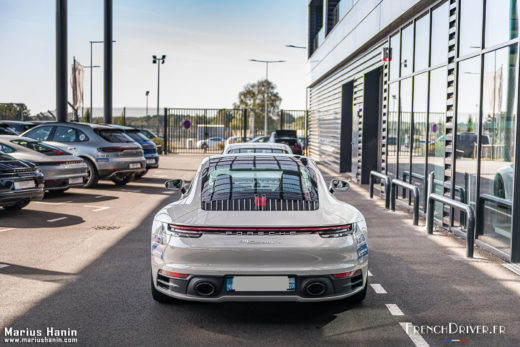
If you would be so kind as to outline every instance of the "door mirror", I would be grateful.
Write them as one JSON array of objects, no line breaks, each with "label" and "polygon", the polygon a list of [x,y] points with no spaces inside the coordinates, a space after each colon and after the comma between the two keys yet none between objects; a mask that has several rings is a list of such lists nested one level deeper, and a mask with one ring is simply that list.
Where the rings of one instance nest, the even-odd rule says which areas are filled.
[{"label": "door mirror", "polygon": [[332,193],[336,192],[334,191],[339,191],[344,192],[349,190],[350,189],[350,185],[347,181],[334,179],[330,181],[329,190]]},{"label": "door mirror", "polygon": [[178,191],[183,189],[184,187],[184,181],[181,179],[176,179],[174,180],[169,180],[165,182],[165,185],[166,189],[174,191]]}]

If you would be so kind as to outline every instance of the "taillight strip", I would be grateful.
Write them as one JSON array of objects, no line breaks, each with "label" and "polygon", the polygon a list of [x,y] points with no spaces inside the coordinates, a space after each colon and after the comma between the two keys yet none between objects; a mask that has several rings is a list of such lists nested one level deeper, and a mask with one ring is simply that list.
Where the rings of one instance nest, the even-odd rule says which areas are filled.
[{"label": "taillight strip", "polygon": [[247,228],[225,227],[194,227],[171,224],[170,225],[171,228],[181,231],[200,232],[220,232],[233,231],[266,232],[287,232],[291,231],[298,232],[328,232],[348,229],[352,229],[352,224],[340,225],[341,226],[318,227],[296,227],[274,228]]}]

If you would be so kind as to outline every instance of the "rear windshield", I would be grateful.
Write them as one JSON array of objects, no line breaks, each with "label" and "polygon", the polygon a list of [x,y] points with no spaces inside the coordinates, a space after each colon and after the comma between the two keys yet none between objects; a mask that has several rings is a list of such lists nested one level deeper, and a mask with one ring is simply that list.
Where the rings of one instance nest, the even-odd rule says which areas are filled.
[{"label": "rear windshield", "polygon": [[97,129],[96,132],[99,135],[104,139],[109,142],[114,143],[132,143],[135,141],[123,132],[119,130],[101,129]]},{"label": "rear windshield", "polygon": [[235,149],[231,149],[226,153],[230,154],[243,153],[276,153],[289,154],[286,150],[269,148],[233,148]]},{"label": "rear windshield", "polygon": [[317,200],[317,187],[316,176],[313,170],[307,167],[300,161],[293,157],[267,156],[236,156],[222,157],[211,159],[202,173],[202,202],[209,202],[218,200],[253,199],[258,195],[263,196],[267,199],[288,200]]},{"label": "rear windshield", "polygon": [[275,132],[275,137],[278,138],[296,138],[297,136],[297,132],[294,130],[279,130]]},{"label": "rear windshield", "polygon": [[126,131],[125,134],[129,136],[132,139],[137,142],[142,142],[149,141],[147,137],[140,132],[138,131]]},{"label": "rear windshield", "polygon": [[11,141],[11,142],[37,152],[40,153],[50,156],[68,155],[70,153],[64,152],[64,151],[54,147],[40,143],[36,141],[14,140]]}]

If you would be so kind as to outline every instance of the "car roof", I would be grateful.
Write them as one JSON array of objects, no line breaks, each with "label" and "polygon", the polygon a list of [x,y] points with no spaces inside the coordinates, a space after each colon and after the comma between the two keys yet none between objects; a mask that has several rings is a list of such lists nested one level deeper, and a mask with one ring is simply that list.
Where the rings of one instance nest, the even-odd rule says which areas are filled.
[{"label": "car roof", "polygon": [[269,143],[271,142],[261,143],[247,142],[243,143],[228,144],[225,149],[243,148],[264,148],[281,149],[285,149],[290,148],[288,145],[279,143]]},{"label": "car roof", "polygon": [[70,122],[60,122],[52,121],[50,122],[46,122],[38,125],[38,127],[43,126],[57,126],[61,125],[66,126],[70,126],[89,127],[93,129],[115,129],[112,127],[107,125],[90,123]]},{"label": "car roof", "polygon": [[125,126],[110,124],[102,124],[108,126],[109,126],[109,127],[121,130],[139,130],[132,127],[126,126]]},{"label": "car roof", "polygon": [[0,120],[0,123],[5,123],[5,124],[9,123],[16,124],[35,124],[34,122],[30,121],[26,121],[10,120]]},{"label": "car roof", "polygon": [[35,139],[21,136],[15,135],[0,135],[0,140],[5,140],[9,141],[14,140],[22,140],[30,142],[40,142],[36,140]]}]

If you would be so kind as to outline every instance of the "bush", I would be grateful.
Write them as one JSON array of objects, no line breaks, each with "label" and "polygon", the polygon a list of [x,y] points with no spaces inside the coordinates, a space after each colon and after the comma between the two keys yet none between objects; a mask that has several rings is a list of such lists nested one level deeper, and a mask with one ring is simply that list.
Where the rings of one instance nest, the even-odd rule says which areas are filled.
[{"label": "bush", "polygon": [[156,144],[158,146],[163,146],[164,141],[163,140],[162,138],[157,137],[149,139]]}]

